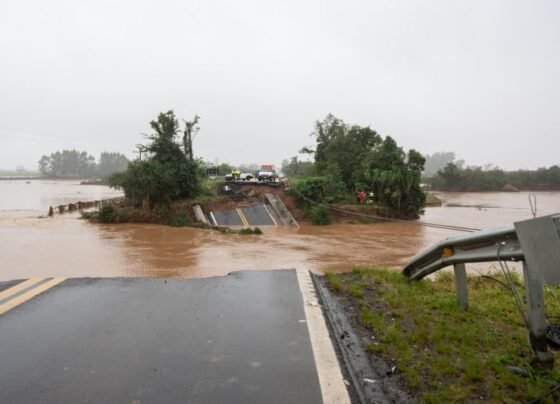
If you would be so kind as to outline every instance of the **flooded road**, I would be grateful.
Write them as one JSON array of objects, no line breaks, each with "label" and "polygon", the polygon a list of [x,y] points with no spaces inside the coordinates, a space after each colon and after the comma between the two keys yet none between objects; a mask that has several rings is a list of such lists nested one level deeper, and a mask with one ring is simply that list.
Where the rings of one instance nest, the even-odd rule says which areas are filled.
[{"label": "flooded road", "polygon": [[[320,227],[305,224],[298,229],[265,226],[262,236],[225,235],[215,231],[154,225],[94,225],[80,219],[78,214],[57,215],[53,218],[39,219],[50,205],[120,196],[120,192],[99,186],[81,186],[76,182],[26,183],[22,181],[0,181],[0,281],[34,276],[91,277],[133,276],[138,277],[203,277],[221,275],[237,270],[295,268],[306,268],[320,273],[327,270],[347,271],[356,265],[373,265],[400,267],[412,256],[427,246],[444,238],[462,233],[454,231],[425,227],[414,223],[381,223],[369,225],[343,224]],[[427,208],[420,221],[434,223],[481,228],[498,226],[532,217],[528,201],[528,193],[442,193],[438,195],[445,201],[444,206]],[[560,212],[560,192],[538,192],[537,197],[538,215]],[[489,265],[479,264],[471,270],[485,270]]]}]

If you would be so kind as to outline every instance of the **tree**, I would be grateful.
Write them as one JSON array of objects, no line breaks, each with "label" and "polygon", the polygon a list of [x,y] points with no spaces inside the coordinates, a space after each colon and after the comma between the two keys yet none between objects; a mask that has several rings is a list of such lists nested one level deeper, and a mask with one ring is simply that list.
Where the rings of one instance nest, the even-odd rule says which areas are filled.
[{"label": "tree", "polygon": [[51,161],[49,157],[45,155],[43,155],[40,160],[39,159],[38,166],[39,170],[42,175],[49,175]]},{"label": "tree", "polygon": [[200,117],[196,114],[192,121],[185,121],[184,119],[185,126],[183,138],[183,142],[184,152],[187,157],[191,160],[193,160],[193,150],[192,143],[194,138],[198,132],[200,128],[195,126],[199,122]]},{"label": "tree", "polygon": [[84,151],[80,152],[76,150],[63,150],[62,152],[58,151],[47,156],[46,155],[42,156],[38,163],[40,172],[44,175],[55,177],[64,177],[87,178],[93,177],[95,175],[96,167],[95,158]]},{"label": "tree", "polygon": [[455,152],[436,152],[430,155],[426,155],[425,158],[426,158],[425,167],[423,174],[424,176],[429,177],[435,175],[439,170],[444,168],[447,164],[455,161],[456,157]]},{"label": "tree", "polygon": [[218,165],[218,172],[220,176],[225,176],[223,175],[230,174],[234,169],[234,167],[228,163],[220,163],[222,164]]},{"label": "tree", "polygon": [[312,176],[315,174],[315,167],[313,162],[309,161],[300,161],[297,156],[293,156],[290,160],[283,160],[282,165],[282,173],[289,178],[294,178]]},{"label": "tree", "polygon": [[197,160],[188,158],[182,150],[177,140],[179,129],[179,124],[172,110],[159,114],[157,120],[149,122],[155,133],[146,136],[151,142],[144,147],[148,152],[148,158],[130,163],[126,171],[120,174],[114,175],[110,178],[110,182],[113,187],[120,187],[124,189],[125,195],[138,205],[145,204],[150,206],[166,205],[175,199],[195,197],[200,191],[200,186],[198,164]]},{"label": "tree", "polygon": [[374,199],[378,202],[401,212],[416,213],[425,204],[425,195],[420,186],[420,176],[424,166],[425,159],[420,153],[414,150],[410,150],[407,156],[392,138],[388,136],[383,141],[381,146],[376,150],[372,151],[366,164],[366,182],[368,186],[374,193]]},{"label": "tree", "polygon": [[315,162],[318,175],[326,175],[336,177],[340,177],[347,187],[349,191],[353,190],[355,184],[363,178],[363,162],[370,151],[380,144],[381,138],[375,131],[368,127],[361,127],[357,125],[350,126],[343,121],[330,114],[322,121],[316,121],[315,130],[313,134],[316,138],[317,144],[315,151]]},{"label": "tree", "polygon": [[[400,147],[392,137],[388,136],[384,138],[371,128],[348,124],[330,114],[322,121],[317,121],[312,135],[316,138],[316,146],[314,150],[315,166],[318,175],[331,181],[340,181],[344,186],[346,192],[354,192],[359,189],[367,189],[374,192],[374,199],[379,203],[408,214],[416,214],[425,202],[425,195],[420,186],[420,178],[426,159],[417,151],[411,150],[407,153]],[[311,151],[310,147],[304,151]]]},{"label": "tree", "polygon": [[120,153],[114,152],[102,152],[100,156],[99,161],[97,168],[97,173],[100,178],[107,178],[111,175],[117,173],[125,171],[129,163],[129,161],[126,156]]}]

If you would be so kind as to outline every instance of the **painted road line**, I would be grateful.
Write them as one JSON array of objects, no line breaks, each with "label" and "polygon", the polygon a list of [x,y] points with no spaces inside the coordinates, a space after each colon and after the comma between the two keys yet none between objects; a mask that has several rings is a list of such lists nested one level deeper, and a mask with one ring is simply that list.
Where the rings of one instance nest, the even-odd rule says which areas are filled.
[{"label": "painted road line", "polygon": [[248,228],[249,226],[249,224],[245,216],[242,212],[240,208],[237,208],[236,210],[240,217],[244,225],[244,227]]},{"label": "painted road line", "polygon": [[0,293],[0,301],[1,301],[17,293],[38,283],[46,279],[42,278],[31,278],[18,284],[8,289],[1,292]]},{"label": "painted road line", "polygon": [[15,307],[23,303],[40,294],[64,281],[66,278],[53,278],[53,279],[36,287],[21,295],[5,303],[0,305],[0,316]]},{"label": "painted road line", "polygon": [[266,205],[263,204],[263,206],[270,217],[274,223],[275,226],[277,226],[277,222],[276,221],[266,206]]},{"label": "painted road line", "polygon": [[350,404],[350,398],[345,384],[340,366],[330,338],[329,333],[309,271],[301,269],[296,270],[299,287],[303,297],[305,314],[314,357],[316,365],[323,401],[324,404]]}]

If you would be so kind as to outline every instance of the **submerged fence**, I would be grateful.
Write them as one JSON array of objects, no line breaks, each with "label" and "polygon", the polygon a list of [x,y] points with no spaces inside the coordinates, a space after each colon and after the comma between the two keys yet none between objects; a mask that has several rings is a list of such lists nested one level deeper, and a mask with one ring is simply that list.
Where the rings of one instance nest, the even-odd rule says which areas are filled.
[{"label": "submerged fence", "polygon": [[112,198],[99,200],[82,202],[82,201],[55,206],[49,206],[48,216],[51,217],[57,214],[63,214],[67,212],[81,211],[86,209],[99,208],[107,204],[112,204],[122,202],[126,199],[123,197],[116,197]]}]

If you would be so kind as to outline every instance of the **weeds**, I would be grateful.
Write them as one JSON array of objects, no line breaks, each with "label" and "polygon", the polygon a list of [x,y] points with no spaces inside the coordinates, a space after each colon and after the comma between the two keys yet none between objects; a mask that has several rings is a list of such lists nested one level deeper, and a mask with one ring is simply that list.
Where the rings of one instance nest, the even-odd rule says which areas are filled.
[{"label": "weeds", "polygon": [[254,229],[248,228],[243,229],[239,230],[238,234],[243,235],[259,235],[263,234],[262,230],[260,228],[256,227]]},{"label": "weeds", "polygon": [[309,212],[309,216],[312,223],[316,225],[327,225],[331,223],[331,219],[330,212],[328,208],[324,206],[317,206],[311,208]]}]

